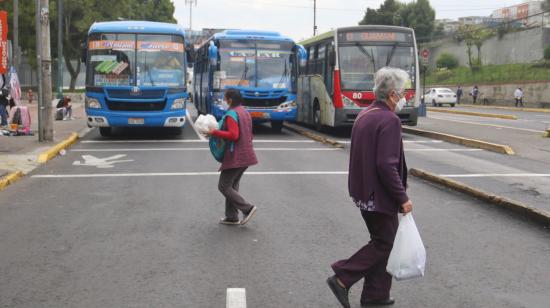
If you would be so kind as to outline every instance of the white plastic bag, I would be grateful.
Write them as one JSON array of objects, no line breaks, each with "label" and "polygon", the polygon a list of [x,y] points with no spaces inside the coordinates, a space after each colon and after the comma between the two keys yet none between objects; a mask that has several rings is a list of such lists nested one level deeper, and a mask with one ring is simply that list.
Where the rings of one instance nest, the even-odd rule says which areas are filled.
[{"label": "white plastic bag", "polygon": [[397,280],[404,280],[418,278],[424,276],[426,259],[426,251],[411,213],[409,213],[401,218],[392,250],[389,257],[386,270]]},{"label": "white plastic bag", "polygon": [[214,116],[209,114],[207,115],[199,115],[195,123],[195,127],[199,133],[204,134],[208,133],[210,130],[218,128],[218,124]]}]

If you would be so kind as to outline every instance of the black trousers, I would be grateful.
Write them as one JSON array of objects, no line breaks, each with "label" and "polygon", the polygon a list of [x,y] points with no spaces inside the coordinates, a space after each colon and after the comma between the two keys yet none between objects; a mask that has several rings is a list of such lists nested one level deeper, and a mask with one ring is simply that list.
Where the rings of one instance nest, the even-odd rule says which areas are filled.
[{"label": "black trousers", "polygon": [[523,108],[524,105],[523,104],[522,98],[517,98],[515,99],[516,101],[515,105],[517,108],[520,104]]},{"label": "black trousers", "polygon": [[386,272],[387,263],[394,241],[399,223],[397,215],[390,216],[382,213],[366,211],[361,211],[361,214],[367,226],[370,236],[370,240],[367,245],[358,250],[355,254],[348,259],[341,260],[332,264],[332,268],[336,275],[345,286],[348,288],[363,278],[364,282],[361,300],[374,299],[385,299],[389,298],[392,281],[392,276]]}]

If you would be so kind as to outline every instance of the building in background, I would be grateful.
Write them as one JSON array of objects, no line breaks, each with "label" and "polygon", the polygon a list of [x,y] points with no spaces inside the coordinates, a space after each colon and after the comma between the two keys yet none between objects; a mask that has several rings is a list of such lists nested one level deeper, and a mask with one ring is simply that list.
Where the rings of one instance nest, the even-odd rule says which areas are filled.
[{"label": "building in background", "polygon": [[520,22],[523,27],[534,27],[542,25],[544,22],[544,15],[536,15],[542,13],[541,5],[544,1],[530,1],[519,4],[511,6],[498,9],[494,11],[491,15],[492,18],[508,21],[516,20]]}]

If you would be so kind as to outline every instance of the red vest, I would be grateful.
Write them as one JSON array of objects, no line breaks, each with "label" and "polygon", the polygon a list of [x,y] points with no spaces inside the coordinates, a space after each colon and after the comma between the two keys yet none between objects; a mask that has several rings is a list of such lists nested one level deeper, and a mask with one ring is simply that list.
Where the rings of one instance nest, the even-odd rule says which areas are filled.
[{"label": "red vest", "polygon": [[221,170],[253,166],[258,163],[253,147],[253,143],[252,120],[250,115],[242,106],[238,106],[232,109],[238,114],[239,138],[234,144],[232,152],[228,146],[226,149],[221,167]]}]

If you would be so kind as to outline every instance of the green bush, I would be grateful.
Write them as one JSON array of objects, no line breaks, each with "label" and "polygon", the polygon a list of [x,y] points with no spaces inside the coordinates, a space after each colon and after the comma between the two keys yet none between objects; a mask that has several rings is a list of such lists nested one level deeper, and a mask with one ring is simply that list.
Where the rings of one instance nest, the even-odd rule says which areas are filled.
[{"label": "green bush", "polygon": [[550,60],[550,46],[547,46],[544,50],[544,59],[546,60]]},{"label": "green bush", "polygon": [[443,69],[436,72],[435,73],[435,79],[440,82],[443,81],[445,81],[453,77],[454,75],[452,71],[451,70]]},{"label": "green bush", "polygon": [[440,68],[454,69],[454,68],[458,67],[458,59],[453,55],[447,53],[443,53],[438,59],[436,63],[437,67]]}]

